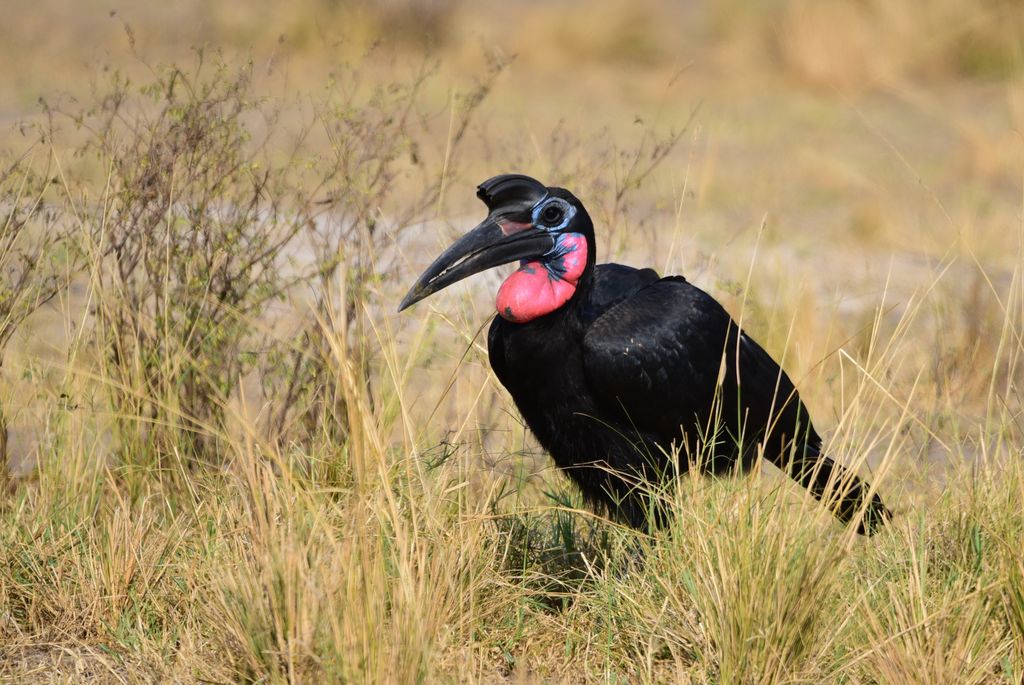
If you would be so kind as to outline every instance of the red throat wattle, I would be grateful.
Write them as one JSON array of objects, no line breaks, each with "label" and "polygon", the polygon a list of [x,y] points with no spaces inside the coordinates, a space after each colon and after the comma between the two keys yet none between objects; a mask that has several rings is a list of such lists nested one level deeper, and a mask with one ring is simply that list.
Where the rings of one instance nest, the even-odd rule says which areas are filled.
[{"label": "red throat wattle", "polygon": [[560,235],[553,256],[526,262],[504,281],[497,294],[496,306],[499,314],[509,322],[524,323],[554,311],[565,304],[573,295],[587,264],[587,243],[583,234],[569,233]]}]

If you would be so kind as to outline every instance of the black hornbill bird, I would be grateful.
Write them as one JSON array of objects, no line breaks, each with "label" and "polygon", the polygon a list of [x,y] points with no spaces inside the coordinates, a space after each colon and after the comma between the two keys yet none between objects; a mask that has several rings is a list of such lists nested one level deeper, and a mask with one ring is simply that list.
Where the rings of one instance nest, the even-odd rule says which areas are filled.
[{"label": "black hornbill bird", "polygon": [[603,505],[619,519],[637,528],[666,523],[668,513],[650,497],[649,485],[697,464],[703,471],[720,474],[736,467],[749,468],[760,454],[807,488],[843,522],[857,520],[859,533],[871,532],[892,516],[877,495],[870,495],[866,484],[821,451],[821,441],[789,377],[761,346],[743,332],[717,300],[679,276],[659,277],[655,271],[616,264],[596,264],[594,226],[583,204],[565,189],[546,186],[525,175],[499,175],[482,183],[476,192],[490,212],[484,221],[448,248],[422,274],[400,304],[399,311],[474,273],[520,259],[520,267],[499,287],[496,315],[488,332],[490,366],[511,395],[531,431],[592,504]]}]

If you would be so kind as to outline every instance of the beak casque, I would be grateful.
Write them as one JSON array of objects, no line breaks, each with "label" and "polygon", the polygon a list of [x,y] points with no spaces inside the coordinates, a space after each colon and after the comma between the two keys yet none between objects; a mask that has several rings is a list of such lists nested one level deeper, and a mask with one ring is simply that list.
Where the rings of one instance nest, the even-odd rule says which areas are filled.
[{"label": "beak casque", "polygon": [[552,235],[529,224],[518,224],[516,232],[506,234],[498,220],[491,216],[457,241],[446,250],[423,272],[403,299],[398,309],[399,312],[434,293],[464,278],[487,269],[526,258],[543,256],[554,247],[555,241]]},{"label": "beak casque", "polygon": [[399,311],[460,280],[484,270],[521,259],[542,256],[554,247],[554,238],[545,231],[533,227],[530,213],[533,207],[548,194],[548,189],[537,180],[521,174],[506,174],[493,177],[480,184],[477,189],[477,197],[486,204],[490,213],[486,219],[443,252],[421,275],[400,303]]}]

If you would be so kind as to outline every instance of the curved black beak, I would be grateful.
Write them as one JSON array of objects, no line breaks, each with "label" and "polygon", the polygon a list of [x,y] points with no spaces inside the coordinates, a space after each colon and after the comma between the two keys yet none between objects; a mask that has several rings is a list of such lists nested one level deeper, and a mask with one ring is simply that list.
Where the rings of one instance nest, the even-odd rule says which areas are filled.
[{"label": "curved black beak", "polygon": [[487,269],[521,259],[542,256],[554,247],[554,237],[547,232],[522,223],[502,222],[492,215],[449,247],[424,271],[406,295],[398,308],[399,313],[413,304],[450,285],[471,275]]}]

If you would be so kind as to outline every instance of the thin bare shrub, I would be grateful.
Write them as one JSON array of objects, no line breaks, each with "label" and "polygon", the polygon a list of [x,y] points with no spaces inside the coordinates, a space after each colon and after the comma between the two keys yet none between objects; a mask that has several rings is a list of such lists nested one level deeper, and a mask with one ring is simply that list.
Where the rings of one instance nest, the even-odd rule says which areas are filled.
[{"label": "thin bare shrub", "polygon": [[[11,340],[29,317],[57,296],[69,281],[79,260],[70,237],[71,230],[67,218],[60,207],[47,201],[47,189],[51,175],[55,173],[50,154],[43,141],[39,142],[18,158],[0,160],[0,285],[0,371]],[[7,477],[7,420],[2,401],[0,403],[0,485]],[[47,161],[38,167],[32,163],[40,156]]]},{"label": "thin bare shrub", "polygon": [[233,69],[200,53],[194,69],[165,68],[139,90],[117,76],[92,108],[69,114],[86,137],[79,154],[90,159],[99,171],[80,219],[87,227],[92,282],[96,295],[95,337],[117,435],[118,449],[124,460],[161,460],[176,452],[187,461],[217,459],[217,436],[224,433],[223,408],[244,375],[256,365],[250,321],[261,316],[269,302],[282,297],[299,276],[285,269],[284,252],[306,225],[308,199],[288,181],[288,164],[275,159],[255,137],[253,119],[272,130],[274,113],[251,94],[252,67]]}]

